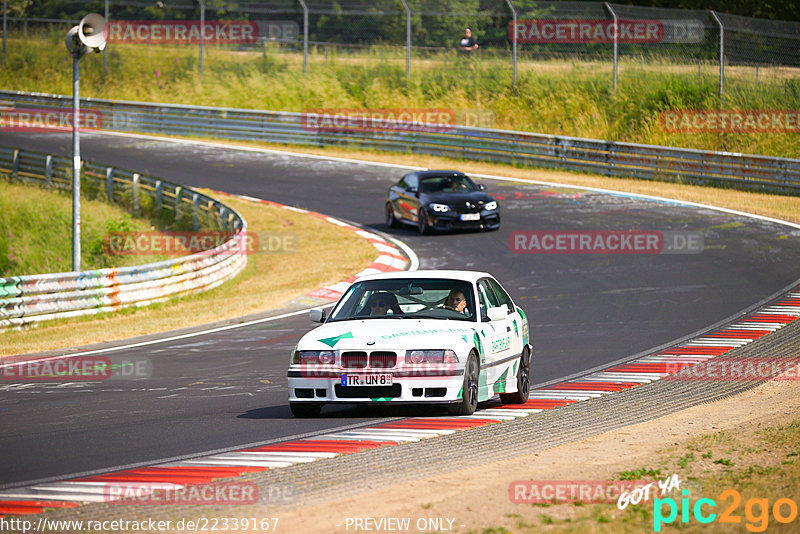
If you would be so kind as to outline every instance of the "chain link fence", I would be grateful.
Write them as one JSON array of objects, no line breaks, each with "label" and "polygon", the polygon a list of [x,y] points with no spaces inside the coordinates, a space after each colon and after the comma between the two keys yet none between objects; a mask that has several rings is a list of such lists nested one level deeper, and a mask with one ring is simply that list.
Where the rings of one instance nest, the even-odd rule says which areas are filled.
[{"label": "chain link fence", "polygon": [[[511,83],[516,83],[518,71],[546,71],[550,69],[579,68],[613,79],[614,88],[638,71],[685,73],[704,79],[718,79],[721,94],[727,84],[779,81],[800,76],[800,22],[780,22],[707,11],[641,7],[599,2],[545,2],[526,0],[255,0],[158,0],[150,1],[90,0],[52,0],[46,3],[29,5],[24,12],[4,12],[3,61],[5,65],[6,38],[23,38],[39,33],[63,32],[83,14],[94,11],[106,15],[111,22],[109,52],[123,53],[127,45],[145,44],[196,50],[194,58],[201,73],[210,50],[242,54],[260,54],[265,62],[278,57],[291,69],[302,69],[304,73],[330,65],[374,66],[383,64],[404,67],[407,73],[458,69],[468,75],[471,68],[496,68],[512,73]],[[468,27],[479,48],[467,51],[460,46]],[[184,38],[176,38],[177,26],[184,23]],[[246,23],[245,29],[230,29],[238,23]],[[199,33],[200,21],[208,27]]]}]

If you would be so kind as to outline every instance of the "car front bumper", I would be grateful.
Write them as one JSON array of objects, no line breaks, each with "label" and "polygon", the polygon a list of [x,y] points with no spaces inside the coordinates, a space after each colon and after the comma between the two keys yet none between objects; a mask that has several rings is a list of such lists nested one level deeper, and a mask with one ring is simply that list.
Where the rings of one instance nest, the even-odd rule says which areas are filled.
[{"label": "car front bumper", "polygon": [[458,402],[461,398],[463,383],[463,368],[427,370],[420,377],[421,372],[397,370],[384,374],[392,374],[392,386],[344,386],[342,376],[348,373],[362,375],[377,374],[373,372],[360,372],[352,369],[331,371],[323,373],[300,366],[292,366],[288,373],[289,402],[331,403],[371,403],[380,402],[425,404]]},{"label": "car front bumper", "polygon": [[460,214],[453,211],[442,213],[432,212],[429,210],[428,215],[431,227],[437,230],[482,229],[496,229],[500,227],[500,215],[499,210],[480,212],[480,218],[477,220],[462,220]]}]

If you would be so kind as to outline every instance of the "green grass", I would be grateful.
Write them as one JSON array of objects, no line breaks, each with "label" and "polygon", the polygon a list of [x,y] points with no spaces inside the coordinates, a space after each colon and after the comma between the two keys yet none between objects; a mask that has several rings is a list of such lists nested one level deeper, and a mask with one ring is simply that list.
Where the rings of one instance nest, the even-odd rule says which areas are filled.
[{"label": "green grass", "polygon": [[[800,109],[800,74],[784,69],[763,69],[759,83],[750,80],[742,68],[730,68],[725,101],[720,102],[713,66],[678,65],[651,59],[622,63],[617,95],[613,91],[609,64],[562,61],[520,62],[517,90],[511,89],[511,71],[507,61],[487,58],[469,67],[441,58],[415,60],[411,77],[407,78],[403,61],[380,61],[371,49],[345,57],[312,55],[307,78],[302,76],[302,55],[271,49],[265,52],[238,52],[208,46],[202,82],[197,75],[197,47],[166,47],[119,45],[110,48],[110,76],[104,76],[102,55],[92,54],[81,61],[82,95],[91,97],[303,112],[315,108],[375,109],[380,108],[443,108],[457,111],[484,110],[492,118],[491,127],[621,141],[732,151],[800,158],[797,134],[669,133],[662,130],[658,118],[663,111],[679,109]],[[63,48],[63,32],[57,31],[26,40],[9,39],[8,68],[0,72],[0,87],[6,89],[71,94],[71,69]]]},{"label": "green grass", "polygon": [[[72,202],[71,195],[33,185],[26,185],[0,180],[0,277],[72,271]],[[127,232],[152,231],[150,222],[132,217],[121,208],[98,201],[81,198],[81,266],[83,270],[141,264],[163,260],[166,256],[110,255],[103,249],[103,237],[108,232]]]}]

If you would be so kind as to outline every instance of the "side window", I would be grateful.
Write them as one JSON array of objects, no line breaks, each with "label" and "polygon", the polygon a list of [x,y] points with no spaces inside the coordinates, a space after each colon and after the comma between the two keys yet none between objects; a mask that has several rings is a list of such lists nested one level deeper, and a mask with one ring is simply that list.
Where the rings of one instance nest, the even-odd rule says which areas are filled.
[{"label": "side window", "polygon": [[407,178],[405,177],[404,177],[398,182],[397,186],[402,189],[405,190],[409,189],[408,188]]},{"label": "side window", "polygon": [[497,297],[500,305],[506,304],[509,313],[516,311],[510,297],[500,285],[494,280],[490,278],[489,283]]},{"label": "side window", "polygon": [[491,288],[487,283],[487,280],[483,279],[478,284],[478,290],[480,302],[482,320],[488,320],[487,315],[487,309],[490,307],[495,307],[499,305],[497,298]]},{"label": "side window", "polygon": [[413,189],[418,189],[419,183],[418,177],[415,175],[410,175],[412,176],[407,176],[405,179],[406,186],[406,190]]}]

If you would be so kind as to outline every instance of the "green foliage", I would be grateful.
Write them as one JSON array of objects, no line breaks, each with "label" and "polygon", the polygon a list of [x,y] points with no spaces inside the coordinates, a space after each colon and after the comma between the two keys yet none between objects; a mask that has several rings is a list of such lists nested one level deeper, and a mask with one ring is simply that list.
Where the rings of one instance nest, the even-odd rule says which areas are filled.
[{"label": "green foliage", "polygon": [[628,470],[620,472],[618,478],[621,480],[640,480],[646,478],[655,478],[661,475],[661,471],[657,469],[638,468],[640,469]]}]

